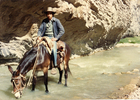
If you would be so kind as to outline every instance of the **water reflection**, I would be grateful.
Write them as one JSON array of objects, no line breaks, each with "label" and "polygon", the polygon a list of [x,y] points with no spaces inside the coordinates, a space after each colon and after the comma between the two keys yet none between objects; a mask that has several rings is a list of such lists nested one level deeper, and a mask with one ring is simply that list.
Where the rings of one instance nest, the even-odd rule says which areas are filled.
[{"label": "water reflection", "polygon": [[[108,98],[108,94],[109,95],[114,91],[123,86],[129,83],[131,78],[132,78],[138,75],[137,74],[133,75],[126,74],[118,75],[111,74],[109,75],[104,75],[101,73],[109,73],[126,72],[135,68],[139,68],[140,64],[140,60],[139,56],[140,52],[140,47],[118,47],[120,48],[115,48],[111,50],[102,52],[99,52],[93,55],[79,58],[71,60],[70,63],[70,68],[73,75],[74,76],[69,76],[68,81],[68,87],[64,87],[64,77],[63,79],[62,84],[57,84],[58,79],[59,75],[51,75],[49,72],[49,79],[48,88],[50,92],[49,94],[45,94],[45,87],[43,81],[42,72],[39,72],[38,80],[37,81],[36,90],[33,92],[31,92],[31,87],[29,87],[25,89],[22,97],[20,100],[26,100],[24,99],[33,100],[43,100],[50,99],[48,100],[57,99],[103,99]],[[12,90],[12,86],[10,82],[11,76],[11,75],[6,66],[2,66],[1,68],[0,66],[0,85],[1,83],[0,91],[1,97],[0,95],[0,100],[16,100],[11,92]],[[28,73],[28,78],[30,74],[31,73]]]}]

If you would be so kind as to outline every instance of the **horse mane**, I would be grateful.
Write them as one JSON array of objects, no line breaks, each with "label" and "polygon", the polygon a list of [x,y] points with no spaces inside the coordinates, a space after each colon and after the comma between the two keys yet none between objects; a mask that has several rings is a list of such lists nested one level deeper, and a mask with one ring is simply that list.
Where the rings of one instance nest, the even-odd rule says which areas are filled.
[{"label": "horse mane", "polygon": [[21,73],[25,70],[27,69],[27,65],[31,65],[31,63],[33,63],[36,57],[37,49],[38,48],[32,47],[31,49],[26,52],[25,53],[23,56],[23,57],[19,62],[19,66],[18,64],[17,70],[21,72],[19,73]]},{"label": "horse mane", "polygon": [[31,53],[37,51],[37,47],[32,47],[30,50],[26,51],[24,55],[23,54],[23,58],[19,61],[19,65],[26,57],[27,56],[31,54],[33,54]]}]

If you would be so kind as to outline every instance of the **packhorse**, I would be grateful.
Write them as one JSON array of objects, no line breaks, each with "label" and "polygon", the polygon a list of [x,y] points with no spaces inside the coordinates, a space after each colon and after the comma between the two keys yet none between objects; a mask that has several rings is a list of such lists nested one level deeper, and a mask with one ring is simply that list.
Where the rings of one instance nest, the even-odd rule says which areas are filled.
[{"label": "packhorse", "polygon": [[[45,92],[47,93],[49,92],[48,87],[48,71],[52,65],[51,60],[51,56],[46,47],[44,44],[39,44],[41,45],[34,46],[28,51],[25,53],[23,57],[19,63],[19,64],[15,71],[14,72],[12,68],[9,64],[8,67],[8,68],[12,75],[11,80],[11,81],[13,85],[13,91],[12,91],[16,98],[20,98],[24,89],[26,86],[26,75],[29,71],[33,69],[32,87],[32,91],[36,90],[35,89],[36,81],[36,74],[38,70],[42,70],[44,74],[44,78]],[[61,56],[58,52],[57,57],[57,67],[59,71],[59,79],[58,84],[61,84],[62,77],[63,71],[62,62],[64,66],[64,71],[65,71],[64,75],[65,79],[65,84],[63,85],[67,86],[68,71],[69,72],[71,73],[69,67],[70,53],[70,49],[67,44],[65,44],[65,48],[64,52],[63,61]]]}]

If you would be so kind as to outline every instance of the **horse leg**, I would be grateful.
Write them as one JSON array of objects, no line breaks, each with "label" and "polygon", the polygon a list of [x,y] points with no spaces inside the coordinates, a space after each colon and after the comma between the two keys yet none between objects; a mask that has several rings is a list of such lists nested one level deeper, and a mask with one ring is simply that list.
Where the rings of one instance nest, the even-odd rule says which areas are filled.
[{"label": "horse leg", "polygon": [[61,67],[61,64],[60,66],[59,68],[58,66],[59,74],[59,80],[58,84],[61,84],[62,80],[62,77],[63,71],[60,67]]},{"label": "horse leg", "polygon": [[32,91],[36,90],[35,89],[37,77],[37,73],[36,71],[34,76],[33,74],[32,86]]},{"label": "horse leg", "polygon": [[43,69],[44,75],[44,82],[46,90],[45,91],[46,93],[50,92],[48,90],[48,85],[47,87],[48,83],[48,67],[46,67]]},{"label": "horse leg", "polygon": [[63,86],[67,86],[67,84],[68,72],[67,67],[68,69],[68,63],[67,62],[65,63],[64,61],[65,65],[64,63],[65,75],[64,73],[65,81],[65,85]]}]

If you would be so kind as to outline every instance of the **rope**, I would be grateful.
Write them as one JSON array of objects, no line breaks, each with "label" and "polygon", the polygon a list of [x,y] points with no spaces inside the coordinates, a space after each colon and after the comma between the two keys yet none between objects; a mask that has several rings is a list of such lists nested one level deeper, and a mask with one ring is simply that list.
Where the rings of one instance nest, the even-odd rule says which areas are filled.
[{"label": "rope", "polygon": [[33,78],[35,71],[37,61],[38,57],[39,46],[38,46],[36,59],[34,64],[33,69],[30,76],[29,80],[27,84],[27,87],[31,85],[30,84]]}]

